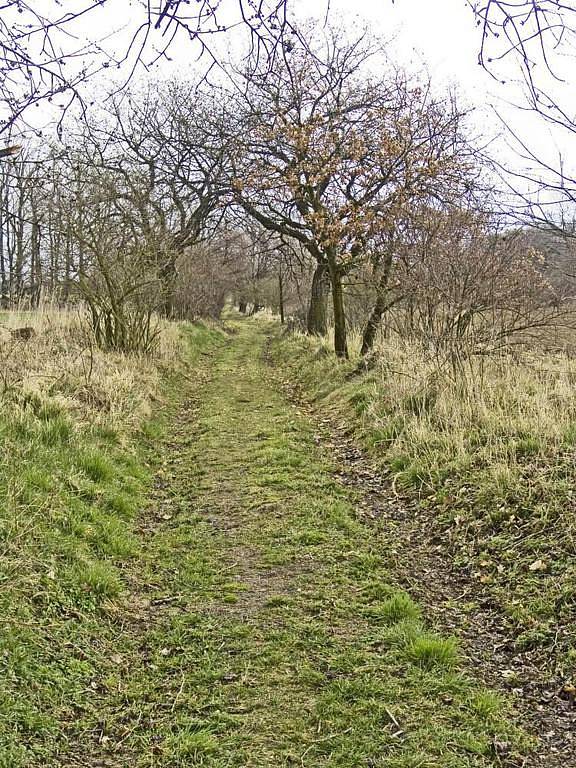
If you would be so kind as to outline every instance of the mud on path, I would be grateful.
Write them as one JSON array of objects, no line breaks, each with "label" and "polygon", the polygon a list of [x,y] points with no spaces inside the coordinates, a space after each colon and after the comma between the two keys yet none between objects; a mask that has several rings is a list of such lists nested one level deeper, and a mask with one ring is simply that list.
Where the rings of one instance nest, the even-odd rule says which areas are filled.
[{"label": "mud on path", "polygon": [[[525,765],[530,743],[517,726],[511,697],[490,691],[466,665],[453,639],[428,627],[417,604],[400,586],[403,569],[391,535],[383,535],[382,490],[369,470],[364,471],[352,445],[331,437],[328,423],[321,432],[308,410],[290,401],[263,357],[267,328],[260,322],[246,322],[190,371],[177,395],[181,403],[159,448],[164,458],[149,507],[138,526],[143,550],[124,575],[129,589],[117,611],[117,673],[95,682],[90,703],[100,714],[97,726],[83,732],[59,766],[203,766],[390,768],[457,768]],[[378,496],[378,531],[369,516]]]}]

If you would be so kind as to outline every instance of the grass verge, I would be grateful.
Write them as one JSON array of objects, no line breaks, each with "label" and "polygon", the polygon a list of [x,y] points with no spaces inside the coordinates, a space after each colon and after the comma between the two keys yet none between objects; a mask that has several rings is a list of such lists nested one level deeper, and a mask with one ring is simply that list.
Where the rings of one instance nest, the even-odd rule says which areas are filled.
[{"label": "grass verge", "polygon": [[474,363],[466,379],[454,381],[415,349],[392,341],[382,347],[372,371],[358,371],[358,358],[342,363],[326,353],[326,345],[295,334],[276,338],[271,351],[291,380],[300,381],[307,395],[351,428],[391,477],[394,488],[407,498],[415,499],[454,556],[456,565],[477,581],[499,607],[518,651],[543,650],[560,679],[569,680],[576,672],[576,651],[572,631],[576,605],[574,462],[576,403],[573,395],[576,363],[564,355],[549,354],[516,360],[511,358]]},{"label": "grass verge", "polygon": [[[162,372],[163,358],[148,360],[96,353],[91,379],[87,380],[73,346],[65,347],[75,327],[55,317],[35,319],[39,335],[21,350],[12,349],[11,370],[19,375],[4,389],[0,421],[0,767],[75,765],[75,744],[83,730],[96,730],[100,717],[94,703],[99,691],[112,684],[117,668],[124,609],[130,593],[129,573],[141,557],[143,541],[135,525],[146,502],[158,458],[150,448],[145,434],[157,431],[147,417],[171,378],[184,379],[175,360],[173,373]],[[191,344],[198,354],[221,336],[199,326],[188,329]],[[97,387],[110,407],[98,408],[96,399],[85,397]],[[57,364],[53,347],[64,348],[59,376],[50,375]],[[169,349],[178,350],[174,340]]]}]

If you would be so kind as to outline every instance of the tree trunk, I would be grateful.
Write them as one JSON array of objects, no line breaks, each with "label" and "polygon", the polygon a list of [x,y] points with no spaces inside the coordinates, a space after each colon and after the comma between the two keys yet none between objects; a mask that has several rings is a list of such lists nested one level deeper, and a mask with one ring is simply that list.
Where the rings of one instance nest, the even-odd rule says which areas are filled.
[{"label": "tree trunk", "polygon": [[40,225],[35,218],[32,223],[31,244],[30,286],[30,305],[32,309],[38,309],[40,302],[42,287],[42,272],[40,259],[41,237]]},{"label": "tree trunk", "polygon": [[[62,299],[65,305],[68,301],[71,293],[72,287],[73,257],[72,239],[69,233],[67,233],[66,237],[64,253],[64,282],[62,295]],[[54,261],[54,284],[57,285],[58,275],[58,267],[59,255],[58,252]]]},{"label": "tree trunk", "polygon": [[307,330],[310,335],[325,335],[327,331],[327,303],[326,288],[327,266],[324,262],[318,262],[312,278],[311,293],[309,307],[307,318]]},{"label": "tree trunk", "polygon": [[348,358],[346,323],[343,292],[341,275],[334,262],[330,261],[330,275],[332,290],[333,309],[334,321],[334,350],[337,357],[342,358]]},{"label": "tree trunk", "polygon": [[5,309],[4,303],[7,299],[7,279],[4,246],[4,227],[7,222],[8,217],[7,204],[5,209],[4,205],[8,190],[7,183],[7,179],[3,173],[2,180],[2,186],[0,189],[0,303],[0,308]]},{"label": "tree trunk", "polygon": [[15,224],[15,234],[16,256],[14,268],[14,275],[15,297],[17,302],[22,301],[24,294],[24,282],[23,275],[26,256],[24,245],[24,230],[25,226],[24,219],[24,200],[22,191],[19,187],[19,195],[17,212],[17,216]]},{"label": "tree trunk", "polygon": [[377,332],[380,325],[382,316],[387,309],[386,292],[392,265],[392,250],[389,249],[383,265],[383,270],[378,284],[376,301],[364,330],[361,349],[361,355],[364,356],[372,350]]},{"label": "tree trunk", "polygon": [[279,298],[279,305],[280,319],[282,326],[285,322],[284,307],[283,280],[283,277],[281,271],[278,276]]},{"label": "tree trunk", "polygon": [[164,260],[160,267],[158,274],[162,287],[162,301],[160,307],[160,313],[165,317],[169,319],[174,318],[174,288],[178,274],[176,266],[176,254],[168,253],[170,254],[163,254]]},{"label": "tree trunk", "polygon": [[383,293],[378,295],[373,309],[368,320],[364,330],[361,349],[361,355],[364,356],[372,350],[377,332],[381,322],[381,318],[386,308],[385,294]]}]

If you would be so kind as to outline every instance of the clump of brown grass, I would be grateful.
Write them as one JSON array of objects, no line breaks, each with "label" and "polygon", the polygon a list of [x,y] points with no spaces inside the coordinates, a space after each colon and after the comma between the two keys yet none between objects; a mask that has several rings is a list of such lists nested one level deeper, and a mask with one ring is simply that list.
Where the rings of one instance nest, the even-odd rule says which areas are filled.
[{"label": "clump of brown grass", "polygon": [[[126,426],[138,423],[149,414],[151,402],[159,395],[161,368],[168,362],[178,357],[180,345],[180,333],[177,324],[161,321],[161,332],[153,355],[126,354],[101,351],[93,342],[81,309],[60,309],[47,305],[34,312],[13,312],[0,314],[0,396],[16,398],[31,394],[52,398],[78,422],[104,421]],[[19,328],[32,328],[31,338],[19,338],[13,331]]]},{"label": "clump of brown grass", "polygon": [[[525,464],[526,455],[542,455],[562,450],[576,440],[576,357],[566,352],[516,350],[512,353],[470,358],[458,373],[450,365],[444,365],[417,345],[394,335],[378,342],[369,378],[348,376],[358,366],[359,334],[350,332],[351,361],[344,363],[338,362],[328,355],[319,358],[317,376],[318,382],[324,382],[323,389],[338,387],[346,395],[359,387],[366,389],[362,414],[365,426],[382,435],[379,445],[381,452],[392,458],[402,455],[407,462],[417,461],[422,469],[422,479],[448,461],[460,460],[467,466],[473,454],[475,463],[488,469],[493,466]],[[317,355],[318,341],[297,333],[291,337],[300,345]],[[331,332],[320,341],[320,349],[330,350],[333,336]],[[342,379],[351,382],[342,387]]]},{"label": "clump of brown grass", "polygon": [[378,395],[371,404],[371,413],[376,427],[384,427],[393,418],[401,429],[386,445],[431,466],[442,460],[464,459],[473,453],[477,461],[487,466],[503,463],[511,465],[524,456],[518,441],[532,441],[530,452],[534,454],[560,449],[576,426],[576,401],[574,397],[574,386],[576,382],[576,360],[562,353],[529,353],[471,360],[466,371],[457,377],[420,352],[417,347],[393,339],[382,344],[379,350],[377,383]]}]

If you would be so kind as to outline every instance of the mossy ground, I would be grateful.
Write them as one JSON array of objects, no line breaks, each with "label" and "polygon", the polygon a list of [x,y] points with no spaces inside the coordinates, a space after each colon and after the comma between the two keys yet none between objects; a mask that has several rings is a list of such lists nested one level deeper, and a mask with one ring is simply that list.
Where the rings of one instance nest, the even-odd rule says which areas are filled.
[{"label": "mossy ground", "polygon": [[[18,533],[26,537],[25,555],[3,563],[2,702],[0,706],[0,767],[31,766],[252,766],[447,768],[517,764],[515,756],[529,745],[515,725],[507,702],[462,673],[457,640],[428,631],[411,596],[395,589],[386,547],[356,515],[358,492],[337,482],[329,450],[318,442],[308,418],[285,399],[262,357],[267,327],[259,321],[242,323],[232,336],[190,330],[189,369],[169,382],[171,404],[163,418],[148,426],[140,447],[129,453],[106,435],[87,434],[68,445],[65,429],[47,428],[40,417],[19,432],[20,451],[35,445],[27,468],[26,495],[15,497],[16,481],[12,481],[11,546],[19,552]],[[10,476],[19,477],[16,458]],[[499,745],[508,742],[505,757]]]}]

